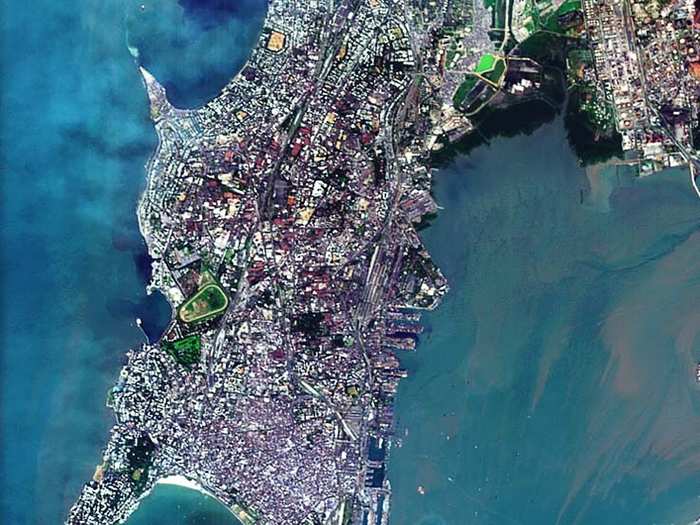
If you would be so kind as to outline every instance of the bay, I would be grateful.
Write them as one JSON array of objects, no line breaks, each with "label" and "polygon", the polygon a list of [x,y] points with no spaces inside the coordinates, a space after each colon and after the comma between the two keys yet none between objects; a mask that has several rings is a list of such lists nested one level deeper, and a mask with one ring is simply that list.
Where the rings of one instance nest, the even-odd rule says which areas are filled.
[{"label": "bay", "polygon": [[394,491],[390,524],[452,525],[475,524],[687,524],[700,513],[697,488],[700,484],[700,392],[694,380],[695,364],[700,357],[700,270],[694,262],[700,255],[700,204],[689,186],[687,170],[671,170],[642,180],[614,167],[584,172],[569,147],[561,118],[529,135],[495,139],[435,173],[435,197],[444,210],[422,235],[430,252],[452,287],[439,309],[424,316],[428,327],[416,353],[401,356],[410,376],[398,387],[397,432],[404,445],[393,449],[388,472]]},{"label": "bay", "polygon": [[165,87],[171,104],[181,108],[195,108],[204,104],[217,95],[245,62],[260,33],[267,6],[267,0],[130,0],[126,5],[126,39],[131,47],[138,50],[139,60]]},{"label": "bay", "polygon": [[127,521],[128,525],[170,525],[174,524],[189,525],[240,525],[239,523],[227,508],[216,500],[197,491],[173,485],[166,485],[158,484],[150,495],[142,501],[139,507]]}]

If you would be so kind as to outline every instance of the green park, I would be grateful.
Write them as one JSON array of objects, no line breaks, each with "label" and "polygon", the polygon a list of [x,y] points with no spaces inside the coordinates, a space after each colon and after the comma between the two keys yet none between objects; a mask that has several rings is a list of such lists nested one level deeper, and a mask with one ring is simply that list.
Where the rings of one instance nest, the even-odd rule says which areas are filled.
[{"label": "green park", "polygon": [[199,334],[195,334],[173,341],[163,341],[161,344],[162,349],[172,356],[177,363],[188,367],[198,362],[201,354],[201,338]]}]

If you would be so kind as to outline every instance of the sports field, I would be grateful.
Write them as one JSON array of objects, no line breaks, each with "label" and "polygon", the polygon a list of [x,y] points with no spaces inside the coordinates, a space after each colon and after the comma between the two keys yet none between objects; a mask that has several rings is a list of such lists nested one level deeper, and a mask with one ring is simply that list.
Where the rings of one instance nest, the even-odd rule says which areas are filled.
[{"label": "sports field", "polygon": [[214,317],[224,312],[228,305],[228,299],[226,295],[219,285],[214,282],[204,286],[180,307],[178,314],[181,320],[187,323],[191,323],[206,320]]}]

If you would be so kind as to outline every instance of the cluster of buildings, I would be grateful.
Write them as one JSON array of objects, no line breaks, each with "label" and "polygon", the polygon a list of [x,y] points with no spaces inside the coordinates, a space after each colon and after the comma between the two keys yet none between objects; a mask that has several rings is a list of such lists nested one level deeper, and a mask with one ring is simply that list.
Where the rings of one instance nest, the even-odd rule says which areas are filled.
[{"label": "cluster of buildings", "polygon": [[622,146],[628,159],[638,164],[642,174],[693,161],[693,133],[699,123],[697,102],[700,91],[696,49],[700,38],[697,29],[697,18],[693,1],[681,0],[670,2],[647,2],[627,0],[583,0],[586,34],[595,57],[595,70],[599,86],[613,106],[616,127],[622,137]]},{"label": "cluster of buildings", "polygon": [[[117,419],[99,467],[71,511],[68,524],[104,524],[122,521],[158,479],[176,474],[194,480],[234,511],[243,523],[297,524],[358,523],[386,525],[390,494],[385,465],[394,424],[393,403],[399,379],[405,375],[395,354],[414,350],[420,327],[416,310],[434,308],[446,290],[446,282],[426,252],[414,228],[424,215],[437,211],[430,194],[430,172],[422,162],[422,142],[407,129],[422,101],[415,93],[417,60],[401,1],[344,2],[272,0],[262,35],[248,62],[217,98],[199,110],[177,110],[170,105],[163,87],[142,68],[160,143],[148,167],[148,183],[137,213],[154,264],[151,288],[165,295],[176,313],[160,342],[132,351],[109,398]],[[188,316],[177,314],[187,304]]]},{"label": "cluster of buildings", "polygon": [[[414,26],[418,41],[432,41],[434,55],[428,55],[421,64],[437,104],[432,106],[431,130],[426,144],[428,149],[438,149],[472,131],[478,124],[478,114],[488,107],[504,107],[533,99],[543,100],[558,108],[562,102],[548,99],[548,92],[557,89],[542,69],[548,64],[534,62],[531,54],[546,56],[547,39],[536,40],[543,34],[549,36],[553,54],[561,53],[569,68],[567,79],[578,95],[575,102],[581,118],[585,118],[595,140],[619,133],[625,162],[635,166],[642,176],[672,166],[689,164],[695,189],[700,194],[694,176],[700,164],[693,141],[698,140],[700,81],[700,17],[695,0],[548,0],[542,1],[514,0],[509,36],[497,21],[502,5],[498,2],[423,2],[415,12],[420,14]],[[505,61],[507,66],[501,82],[491,82],[478,73],[478,62],[487,52]],[[462,13],[461,23],[455,20],[454,13]]]}]

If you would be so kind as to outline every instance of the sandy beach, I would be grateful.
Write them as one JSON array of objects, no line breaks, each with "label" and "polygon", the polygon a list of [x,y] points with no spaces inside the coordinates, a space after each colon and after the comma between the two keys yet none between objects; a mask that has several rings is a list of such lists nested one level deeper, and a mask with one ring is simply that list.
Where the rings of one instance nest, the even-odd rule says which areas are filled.
[{"label": "sandy beach", "polygon": [[197,491],[210,497],[217,499],[216,496],[207,490],[197,482],[186,477],[181,475],[173,475],[163,478],[159,479],[155,484],[162,484],[175,485]]}]

